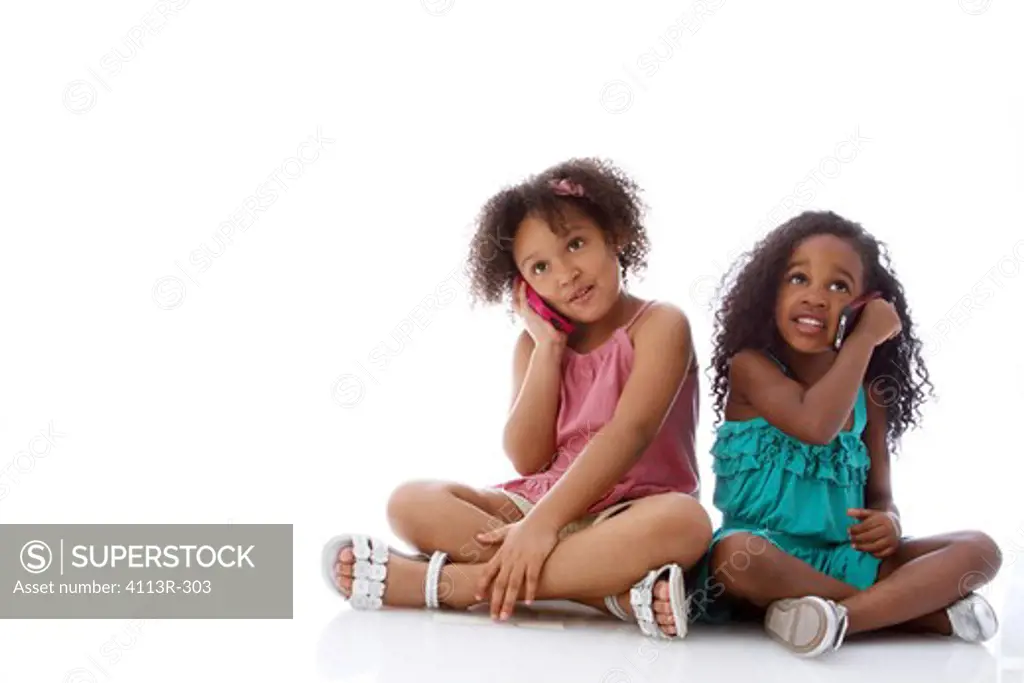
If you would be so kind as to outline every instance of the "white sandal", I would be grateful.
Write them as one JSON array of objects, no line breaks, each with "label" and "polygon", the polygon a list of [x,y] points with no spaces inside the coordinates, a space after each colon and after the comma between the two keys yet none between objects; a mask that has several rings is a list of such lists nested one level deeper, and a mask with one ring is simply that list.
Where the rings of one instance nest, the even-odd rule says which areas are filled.
[{"label": "white sandal", "polygon": [[[685,594],[684,573],[679,564],[666,564],[660,568],[651,571],[630,589],[630,601],[636,621],[645,636],[664,639],[684,639],[688,630],[688,601]],[[653,611],[653,590],[656,583],[667,570],[668,574],[669,601],[677,632],[675,635],[667,635],[661,628]],[[615,616],[624,621],[630,621],[629,615],[620,607],[615,596],[607,596],[604,604]]]},{"label": "white sandal", "polygon": [[[382,599],[387,571],[387,563],[391,553],[412,560],[421,561],[428,558],[425,554],[411,555],[395,549],[380,539],[358,534],[347,534],[334,537],[324,545],[322,556],[322,566],[324,578],[330,587],[349,602],[355,610],[377,610],[383,606]],[[445,553],[437,550],[429,559],[424,588],[426,609],[439,609],[438,588],[442,569],[449,556]],[[341,550],[351,546],[355,557],[351,598],[346,598],[337,584],[336,571]]]}]

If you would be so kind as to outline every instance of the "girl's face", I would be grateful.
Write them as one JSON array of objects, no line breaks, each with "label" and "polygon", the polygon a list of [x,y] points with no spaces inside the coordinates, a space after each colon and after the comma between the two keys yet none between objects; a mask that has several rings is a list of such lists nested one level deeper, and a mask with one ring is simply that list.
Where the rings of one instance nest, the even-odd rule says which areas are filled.
[{"label": "girl's face", "polygon": [[796,245],[785,270],[778,294],[775,315],[776,326],[785,342],[797,352],[812,354],[830,350],[837,330],[839,316],[844,306],[863,292],[864,268],[860,254],[847,240],[827,234],[809,237]]},{"label": "girl's face", "polygon": [[560,235],[555,233],[542,217],[529,215],[518,225],[513,244],[513,255],[519,271],[536,292],[558,311],[570,319],[583,323],[591,323],[601,319],[618,299],[620,292],[619,264],[615,247],[606,242],[604,232],[585,213],[567,205],[564,210],[566,232]]}]

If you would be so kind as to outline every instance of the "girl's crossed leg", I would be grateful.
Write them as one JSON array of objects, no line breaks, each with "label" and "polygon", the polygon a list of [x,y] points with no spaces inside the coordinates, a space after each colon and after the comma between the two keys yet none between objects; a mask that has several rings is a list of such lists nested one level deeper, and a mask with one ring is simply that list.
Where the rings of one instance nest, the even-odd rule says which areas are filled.
[{"label": "girl's crossed leg", "polygon": [[397,536],[422,552],[430,553],[439,550],[447,553],[454,563],[484,563],[490,560],[499,547],[478,542],[476,535],[523,519],[524,514],[509,497],[496,490],[477,489],[458,483],[426,480],[409,482],[400,486],[392,493],[387,506],[387,513],[390,525]]},{"label": "girl's crossed leg", "polygon": [[[628,508],[598,524],[569,535],[558,544],[543,566],[538,586],[537,599],[566,599],[586,604],[607,613],[603,596],[616,595],[620,607],[632,617],[628,590],[650,570],[674,562],[688,569],[705,553],[711,534],[710,520],[700,504],[690,496],[669,493],[633,501]],[[398,488],[389,501],[388,515],[396,534],[418,549],[428,552],[438,550],[448,553],[453,562],[442,569],[441,601],[452,608],[467,608],[478,602],[474,594],[483,569],[498,548],[477,542],[474,535],[523,518],[523,514],[504,494],[443,482],[414,482]],[[392,556],[383,603],[408,607],[422,606],[426,563]],[[655,585],[653,610],[663,631],[672,636],[676,631],[670,607],[667,581]],[[347,548],[341,551],[338,585],[346,595],[351,587],[352,550]]]},{"label": "girl's crossed leg", "polygon": [[725,593],[763,610],[777,600],[814,596],[833,601],[846,609],[849,634],[892,627],[950,635],[953,629],[945,609],[993,579],[1001,564],[1000,551],[994,541],[983,532],[966,531],[904,541],[896,552],[882,561],[876,582],[864,591],[820,572],[801,560],[783,551],[763,538],[746,533],[735,533],[719,542],[712,554],[713,580]]}]

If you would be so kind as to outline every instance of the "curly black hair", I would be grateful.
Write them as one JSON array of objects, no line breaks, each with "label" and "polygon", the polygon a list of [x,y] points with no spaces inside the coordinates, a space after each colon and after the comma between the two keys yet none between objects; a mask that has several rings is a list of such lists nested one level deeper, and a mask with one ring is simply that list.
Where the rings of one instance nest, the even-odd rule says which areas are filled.
[{"label": "curly black hair", "polygon": [[[624,282],[630,273],[638,274],[646,268],[649,244],[643,218],[647,208],[640,198],[640,189],[628,175],[609,161],[591,158],[574,158],[551,167],[513,186],[505,187],[486,202],[477,216],[475,233],[471,240],[466,268],[470,283],[470,294],[475,302],[499,303],[511,294],[513,281],[518,272],[512,253],[513,240],[519,225],[529,214],[540,216],[557,231],[565,231],[563,207],[572,205],[586,214],[602,229],[608,242],[622,245],[619,259]],[[565,179],[582,188],[584,196],[563,196],[554,194],[551,184]]]},{"label": "curly black hair", "polygon": [[714,323],[713,357],[709,372],[715,397],[714,408],[717,421],[722,421],[729,384],[729,362],[735,354],[744,349],[765,349],[778,355],[783,342],[778,332],[774,317],[778,292],[790,257],[800,242],[814,235],[829,234],[846,240],[860,253],[865,271],[864,291],[878,291],[894,305],[902,324],[902,331],[897,337],[878,346],[873,353],[866,376],[869,387],[887,411],[887,443],[891,449],[897,449],[901,437],[908,428],[919,425],[921,406],[933,389],[922,355],[922,344],[915,333],[905,292],[892,269],[887,247],[858,224],[829,211],[807,211],[793,218],[773,230],[736,261],[723,277],[716,294],[718,302]]}]

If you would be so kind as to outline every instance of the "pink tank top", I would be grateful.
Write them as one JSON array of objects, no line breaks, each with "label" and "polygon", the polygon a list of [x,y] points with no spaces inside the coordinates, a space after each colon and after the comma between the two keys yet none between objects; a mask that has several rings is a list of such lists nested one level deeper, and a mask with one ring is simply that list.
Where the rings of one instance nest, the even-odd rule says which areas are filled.
[{"label": "pink tank top", "polygon": [[[579,455],[592,437],[610,421],[632,369],[634,357],[628,330],[653,302],[647,302],[625,326],[618,328],[605,343],[588,353],[582,354],[567,348],[563,359],[559,409],[556,426],[556,453],[551,463],[541,472],[499,484],[498,488],[519,494],[534,504],[550,490]],[[695,453],[695,435],[699,406],[698,366],[694,359],[670,411],[659,432],[640,458],[615,486],[589,508],[589,513],[596,513],[619,502],[672,491],[698,496],[699,492],[699,476]]]}]

